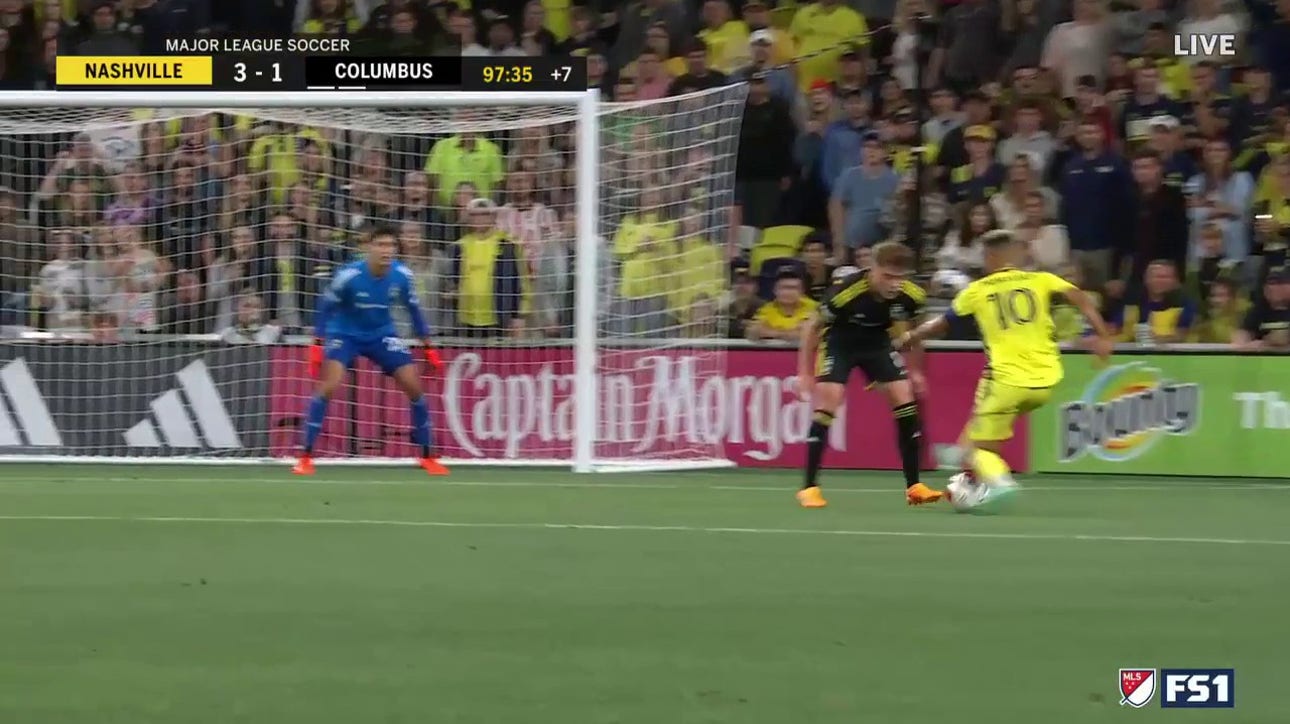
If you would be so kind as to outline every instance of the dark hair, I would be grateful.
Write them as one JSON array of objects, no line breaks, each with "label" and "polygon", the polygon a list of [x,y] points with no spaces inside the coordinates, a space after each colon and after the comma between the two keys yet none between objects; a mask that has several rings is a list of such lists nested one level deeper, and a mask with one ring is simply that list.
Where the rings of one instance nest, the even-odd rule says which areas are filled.
[{"label": "dark hair", "polygon": [[972,227],[971,218],[974,211],[979,208],[984,209],[988,216],[988,228],[982,235],[998,228],[998,219],[993,207],[987,202],[981,201],[965,207],[962,212],[959,230],[960,245],[967,247],[976,237]]},{"label": "dark hair", "polygon": [[397,241],[399,235],[391,226],[384,224],[380,224],[371,228],[367,235],[367,241],[372,242],[379,237],[389,237]]},{"label": "dark hair", "polygon": [[802,282],[803,278],[799,271],[795,266],[787,265],[778,270],[775,277],[775,284],[786,280],[793,281]]},{"label": "dark hair", "polygon": [[808,247],[819,245],[817,246],[823,246],[827,251],[828,245],[821,237],[815,235],[808,235],[803,239],[798,252],[806,251]]}]

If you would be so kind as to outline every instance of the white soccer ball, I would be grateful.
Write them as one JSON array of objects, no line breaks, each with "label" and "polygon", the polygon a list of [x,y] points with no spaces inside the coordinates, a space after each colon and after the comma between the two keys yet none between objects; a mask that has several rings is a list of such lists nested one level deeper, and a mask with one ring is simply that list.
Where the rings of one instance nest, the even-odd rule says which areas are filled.
[{"label": "white soccer ball", "polygon": [[985,487],[978,483],[966,472],[961,472],[952,476],[946,487],[947,497],[952,507],[959,512],[968,512],[979,504]]}]

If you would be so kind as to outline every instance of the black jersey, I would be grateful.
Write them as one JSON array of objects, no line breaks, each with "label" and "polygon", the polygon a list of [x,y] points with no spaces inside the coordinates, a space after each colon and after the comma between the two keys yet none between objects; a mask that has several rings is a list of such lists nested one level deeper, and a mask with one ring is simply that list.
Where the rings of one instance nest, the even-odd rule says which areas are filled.
[{"label": "black jersey", "polygon": [[903,282],[899,293],[892,299],[881,298],[870,286],[868,270],[866,269],[839,280],[830,289],[821,306],[820,315],[826,327],[824,333],[827,337],[859,347],[890,348],[891,328],[895,324],[914,320],[922,311],[927,297],[921,287],[909,281]]}]

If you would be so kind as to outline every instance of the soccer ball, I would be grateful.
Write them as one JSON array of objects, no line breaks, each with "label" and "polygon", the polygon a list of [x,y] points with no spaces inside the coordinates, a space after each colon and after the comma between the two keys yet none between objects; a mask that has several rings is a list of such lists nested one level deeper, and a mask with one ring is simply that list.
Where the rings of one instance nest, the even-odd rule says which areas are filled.
[{"label": "soccer ball", "polygon": [[969,512],[979,504],[983,496],[984,486],[978,483],[966,472],[961,472],[952,476],[946,488],[947,497],[951,505],[957,512],[964,513]]}]

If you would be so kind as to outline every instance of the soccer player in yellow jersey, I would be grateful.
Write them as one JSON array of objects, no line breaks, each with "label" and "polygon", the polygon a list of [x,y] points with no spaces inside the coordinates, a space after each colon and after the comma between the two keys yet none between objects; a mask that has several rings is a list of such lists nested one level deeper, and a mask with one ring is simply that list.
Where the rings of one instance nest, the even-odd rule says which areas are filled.
[{"label": "soccer player in yellow jersey", "polygon": [[952,318],[973,316],[979,329],[988,361],[977,387],[972,415],[962,437],[963,468],[974,475],[974,480],[985,485],[978,500],[1006,498],[1017,490],[1001,451],[1004,442],[1012,437],[1016,418],[1044,405],[1064,373],[1052,315],[1052,296],[1061,295],[1082,312],[1096,333],[1091,349],[1103,360],[1109,356],[1112,344],[1109,331],[1090,295],[1052,273],[1024,271],[1016,267],[1026,248],[1010,231],[998,230],[983,235],[985,276],[969,285],[956,296],[949,311],[898,337],[897,348],[918,345],[921,341],[944,334]]}]

